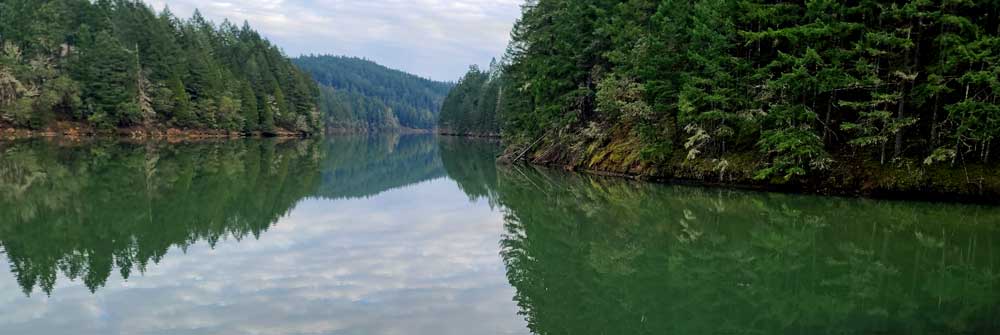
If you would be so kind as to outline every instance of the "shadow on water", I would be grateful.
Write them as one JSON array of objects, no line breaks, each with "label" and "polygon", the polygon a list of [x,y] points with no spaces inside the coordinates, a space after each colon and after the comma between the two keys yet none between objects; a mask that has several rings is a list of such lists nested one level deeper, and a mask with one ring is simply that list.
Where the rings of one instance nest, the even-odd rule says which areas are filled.
[{"label": "shadow on water", "polygon": [[444,165],[469,196],[486,197],[503,209],[505,216],[502,256],[518,303],[531,331],[537,334],[991,334],[1000,333],[1000,272],[1000,209],[966,205],[895,202],[763,193],[649,184],[528,167],[495,167],[484,159],[480,164],[467,161],[465,148],[450,150],[443,146]]},{"label": "shadow on water", "polygon": [[0,246],[25,294],[38,290],[51,294],[59,275],[82,280],[91,291],[101,288],[116,269],[125,278],[162,260],[171,248],[185,248],[203,240],[212,245],[223,239],[258,238],[305,198],[346,199],[372,197],[385,191],[447,176],[473,201],[484,200],[504,215],[501,256],[518,305],[532,332],[538,334],[994,334],[1000,332],[1000,272],[1000,209],[980,206],[882,201],[747,192],[649,184],[526,167],[498,167],[494,162],[496,143],[426,136],[394,135],[335,137],[320,141],[235,141],[188,144],[145,144],[111,143],[63,145],[39,140],[0,146]]}]

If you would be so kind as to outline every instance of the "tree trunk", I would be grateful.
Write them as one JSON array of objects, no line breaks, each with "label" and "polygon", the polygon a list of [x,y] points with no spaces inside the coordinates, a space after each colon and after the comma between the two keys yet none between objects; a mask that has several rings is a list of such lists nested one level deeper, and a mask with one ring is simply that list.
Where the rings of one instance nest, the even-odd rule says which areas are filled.
[{"label": "tree trunk", "polygon": [[886,150],[887,145],[885,141],[881,141],[883,142],[881,145],[881,151],[880,164],[883,165],[885,164],[886,157],[886,153],[887,149]]},{"label": "tree trunk", "polygon": [[824,131],[823,140],[825,144],[829,137],[831,128],[830,125],[831,121],[832,107],[836,98],[836,92],[830,94],[830,101],[828,102],[826,112],[824,124]]},{"label": "tree trunk", "polygon": [[[898,158],[902,156],[904,135],[905,130],[900,128],[895,134],[894,153],[894,158]],[[901,86],[901,95],[898,108],[897,119],[897,123],[902,123],[905,116],[905,88]]]},{"label": "tree trunk", "polygon": [[931,124],[931,150],[933,151],[938,145],[938,130],[939,132],[938,123],[938,118],[940,98],[939,96],[935,96],[935,100],[933,110],[933,114]]}]

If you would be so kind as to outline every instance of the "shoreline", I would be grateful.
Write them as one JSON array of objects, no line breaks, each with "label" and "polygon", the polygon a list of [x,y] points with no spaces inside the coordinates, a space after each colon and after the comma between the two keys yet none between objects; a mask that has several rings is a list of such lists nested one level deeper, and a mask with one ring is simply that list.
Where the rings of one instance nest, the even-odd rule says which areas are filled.
[{"label": "shoreline", "polygon": [[[987,166],[945,167],[874,165],[870,162],[843,160],[835,167],[821,175],[783,183],[770,182],[753,179],[752,164],[737,164],[736,168],[723,174],[705,169],[704,162],[673,162],[660,166],[633,166],[625,168],[608,168],[608,164],[599,164],[595,167],[584,164],[591,157],[578,157],[559,150],[560,145],[552,144],[529,150],[521,159],[514,161],[513,152],[509,150],[496,159],[500,165],[527,165],[592,175],[668,185],[678,185],[751,191],[871,199],[917,201],[943,203],[1000,204],[1000,171]],[[230,132],[221,130],[162,128],[121,128],[109,133],[100,133],[80,127],[54,127],[39,131],[0,127],[0,142],[37,138],[76,141],[83,141],[103,138],[139,141],[150,140],[173,142],[225,140],[255,138],[275,138],[284,139],[307,138],[311,136],[282,130],[274,134]],[[385,131],[402,134],[432,134],[447,137],[502,141],[500,136],[492,134],[464,134],[431,130],[401,129],[366,131],[339,129],[332,131],[328,129],[326,133],[334,135],[367,134]],[[561,155],[546,155],[557,150]]]},{"label": "shoreline", "polygon": [[440,132],[436,132],[436,134],[440,136],[451,137],[474,138],[485,139],[501,140],[503,138],[498,134],[488,134],[466,133]]},{"label": "shoreline", "polygon": [[251,138],[303,138],[310,137],[310,135],[281,129],[272,133],[265,133],[258,131],[248,133],[209,129],[153,128],[132,127],[124,128],[117,128],[110,132],[100,132],[88,127],[74,123],[62,122],[43,130],[34,130],[19,128],[13,128],[0,126],[0,141],[8,141],[37,138],[60,139],[79,140],[97,138],[109,138],[139,140],[163,140],[172,141]]},{"label": "shoreline", "polygon": [[1000,204],[1000,198],[995,195],[976,195],[935,191],[918,191],[890,190],[884,189],[873,192],[866,192],[862,190],[836,189],[825,189],[805,187],[801,184],[791,185],[777,185],[771,184],[711,181],[707,179],[675,178],[637,175],[589,169],[574,169],[551,164],[543,164],[522,162],[512,163],[498,160],[499,164],[510,166],[521,165],[569,172],[601,177],[619,179],[643,183],[650,183],[671,186],[695,187],[726,190],[735,190],[751,192],[790,194],[808,196],[831,197],[869,200],[908,201],[932,203],[948,203],[986,205],[995,206]]},{"label": "shoreline", "polygon": [[759,180],[754,178],[760,163],[745,155],[735,155],[722,158],[729,164],[720,171],[712,160],[704,159],[689,161],[677,157],[657,165],[637,162],[626,163],[615,157],[627,157],[628,153],[610,149],[597,155],[588,155],[572,149],[561,143],[549,142],[530,149],[507,148],[496,161],[500,164],[511,165],[524,164],[587,174],[671,185],[682,185],[781,193],[870,199],[924,201],[949,203],[1000,204],[1000,169],[995,166],[977,165],[958,166],[940,165],[929,166],[911,161],[882,164],[854,156],[843,154],[835,157],[836,163],[823,173],[788,181],[779,179]]},{"label": "shoreline", "polygon": [[406,134],[434,134],[435,130],[429,129],[403,128],[386,128],[382,129],[376,128],[334,128],[325,128],[325,134],[338,135],[364,134],[383,133]]}]

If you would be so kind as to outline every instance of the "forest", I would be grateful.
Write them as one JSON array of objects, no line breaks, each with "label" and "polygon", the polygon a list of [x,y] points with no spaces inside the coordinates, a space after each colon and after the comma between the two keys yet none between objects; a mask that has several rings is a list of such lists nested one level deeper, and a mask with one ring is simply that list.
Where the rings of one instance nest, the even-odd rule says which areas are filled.
[{"label": "forest", "polygon": [[313,76],[320,86],[320,111],[326,120],[328,128],[352,130],[419,129],[429,130],[435,128],[442,103],[453,84],[438,82],[386,67],[365,59],[343,56],[311,55],[297,58],[293,60],[296,65]]},{"label": "forest", "polygon": [[499,112],[502,84],[500,77],[502,73],[498,63],[494,60],[488,70],[484,71],[473,65],[449,93],[443,103],[438,121],[439,132],[452,135],[499,136],[500,126]]},{"label": "forest", "polygon": [[197,10],[190,19],[176,18],[167,7],[159,12],[138,0],[8,0],[0,4],[0,127],[45,129],[58,122],[76,122],[101,130],[127,127],[201,129],[270,134],[282,130],[301,133],[312,133],[322,129],[317,107],[319,89],[309,76],[296,68],[281,51],[244,22],[241,26],[225,21],[218,25],[205,19]]},{"label": "forest", "polygon": [[[529,0],[512,32],[512,40],[500,64],[500,74],[490,74],[487,82],[500,88],[482,90],[483,75],[474,68],[454,90],[455,101],[446,101],[446,115],[463,115],[471,120],[460,126],[442,117],[443,127],[472,128],[481,120],[483,102],[499,101],[495,110],[507,148],[507,159],[633,174],[679,177],[670,171],[692,170],[682,177],[701,179],[737,179],[779,184],[819,178],[842,169],[865,169],[847,175],[892,169],[896,175],[914,175],[923,185],[935,180],[934,169],[964,170],[961,181],[981,189],[1000,189],[993,167],[1000,155],[994,146],[1000,131],[1000,1],[861,0],[857,1],[663,0]],[[466,93],[478,90],[492,96],[469,99]]]}]

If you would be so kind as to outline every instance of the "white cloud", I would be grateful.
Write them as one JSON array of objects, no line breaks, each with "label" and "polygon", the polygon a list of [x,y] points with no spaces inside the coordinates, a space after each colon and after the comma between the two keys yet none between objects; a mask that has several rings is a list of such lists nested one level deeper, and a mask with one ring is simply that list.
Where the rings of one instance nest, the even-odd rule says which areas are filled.
[{"label": "white cloud", "polygon": [[81,283],[60,279],[51,298],[38,294],[26,298],[18,287],[5,257],[0,257],[0,334],[324,334],[528,334],[525,322],[512,298],[515,290],[508,284],[498,242],[503,231],[503,216],[484,201],[470,203],[453,181],[443,178],[386,192],[372,198],[348,200],[305,200],[257,240],[221,241],[213,250],[204,242],[195,243],[183,254],[175,248],[144,274],[135,274],[127,283],[115,275],[93,295]]},{"label": "white cloud", "polygon": [[227,19],[239,23],[245,20],[284,49],[291,56],[306,54],[342,54],[372,59],[385,65],[440,80],[455,80],[472,64],[486,65],[492,57],[500,57],[509,39],[509,32],[520,11],[521,0],[257,0],[236,1],[151,0],[151,4],[158,10],[167,4],[177,16],[188,17],[197,8],[207,17],[217,22]]}]

